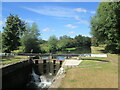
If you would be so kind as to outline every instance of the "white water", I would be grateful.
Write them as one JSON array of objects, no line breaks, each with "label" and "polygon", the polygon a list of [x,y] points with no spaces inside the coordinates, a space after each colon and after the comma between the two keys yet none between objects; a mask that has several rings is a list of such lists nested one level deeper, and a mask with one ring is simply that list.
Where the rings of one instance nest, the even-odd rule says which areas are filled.
[{"label": "white water", "polygon": [[[32,75],[31,73],[32,79],[30,83],[34,84],[38,87],[36,88],[48,88],[52,83],[53,79],[51,78],[46,78],[46,77],[42,75],[43,76],[40,76],[36,74],[35,73],[33,69],[32,71]],[[51,74],[52,73],[48,74],[51,75]]]}]

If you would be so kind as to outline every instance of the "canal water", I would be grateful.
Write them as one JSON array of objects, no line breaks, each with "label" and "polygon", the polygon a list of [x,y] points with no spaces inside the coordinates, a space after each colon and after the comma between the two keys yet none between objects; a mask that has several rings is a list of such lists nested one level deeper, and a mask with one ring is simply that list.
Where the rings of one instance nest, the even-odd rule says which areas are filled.
[{"label": "canal water", "polygon": [[78,48],[74,50],[68,50],[58,51],[54,54],[90,54],[91,52],[91,48],[89,47],[84,46],[83,48],[83,46],[80,48]]}]

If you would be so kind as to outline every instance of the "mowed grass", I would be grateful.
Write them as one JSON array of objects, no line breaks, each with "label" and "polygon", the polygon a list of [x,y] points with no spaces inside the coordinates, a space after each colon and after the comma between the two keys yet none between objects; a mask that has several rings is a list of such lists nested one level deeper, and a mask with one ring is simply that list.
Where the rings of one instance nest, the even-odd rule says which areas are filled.
[{"label": "mowed grass", "polygon": [[110,61],[108,58],[104,57],[82,57],[81,60],[84,60],[79,64],[82,65],[87,65],[96,64],[97,63]]},{"label": "mowed grass", "polygon": [[27,56],[20,56],[14,55],[16,56],[2,56],[2,60],[0,60],[0,62],[2,65],[0,67],[1,67],[8,64],[16,63],[20,61],[27,60]]},{"label": "mowed grass", "polygon": [[[85,58],[81,58],[84,59],[82,63],[79,65],[87,65],[96,63],[101,62],[103,62],[104,60],[108,60],[111,62],[100,64],[89,66],[85,66],[74,68],[70,68],[66,69],[66,75],[62,80],[61,84],[59,88],[118,88],[118,55],[114,54],[109,54],[108,52],[108,57],[106,58],[95,58],[97,57],[91,58],[87,57]],[[103,47],[92,47],[92,51],[93,50],[95,51],[92,53],[98,52],[96,53],[102,54]]]},{"label": "mowed grass", "polygon": [[106,64],[102,65],[96,65],[92,67],[80,68],[75,68],[67,70],[67,73],[64,79],[63,78],[61,84],[60,88],[117,88],[118,86],[118,72],[116,68],[111,68],[111,65],[109,64]]}]

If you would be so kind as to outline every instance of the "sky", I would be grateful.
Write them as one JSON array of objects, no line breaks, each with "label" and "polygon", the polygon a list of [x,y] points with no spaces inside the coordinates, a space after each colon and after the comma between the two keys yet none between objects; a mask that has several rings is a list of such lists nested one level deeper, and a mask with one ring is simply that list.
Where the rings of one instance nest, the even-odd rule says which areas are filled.
[{"label": "sky", "polygon": [[18,15],[21,19],[26,21],[27,23],[32,24],[34,21],[38,26],[39,31],[41,34],[40,38],[45,39],[43,40],[48,40],[50,36],[54,35],[57,37],[59,37],[65,35],[69,36],[73,38],[77,35],[81,34],[79,35],[87,36],[91,37],[90,32],[90,20],[96,13],[97,8],[99,4],[99,2],[3,2],[2,5],[2,23],[0,20],[0,25],[5,26],[5,22],[7,17],[11,14]]}]

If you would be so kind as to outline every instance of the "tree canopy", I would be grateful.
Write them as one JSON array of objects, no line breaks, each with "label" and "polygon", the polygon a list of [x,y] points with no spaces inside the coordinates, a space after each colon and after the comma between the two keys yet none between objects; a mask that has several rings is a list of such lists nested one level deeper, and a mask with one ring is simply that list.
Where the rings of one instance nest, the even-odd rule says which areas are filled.
[{"label": "tree canopy", "polygon": [[54,34],[52,37],[51,35],[48,41],[48,42],[50,53],[54,53],[57,49],[57,44],[58,40],[56,36]]},{"label": "tree canopy", "polygon": [[109,52],[114,53],[118,53],[120,50],[120,33],[119,35],[120,31],[120,2],[101,2],[97,10],[97,14],[91,19],[91,34],[92,34],[94,38],[96,38],[99,43],[103,42],[107,44],[106,49]]},{"label": "tree canopy", "polygon": [[25,26],[25,22],[22,20],[16,15],[9,14],[11,15],[7,17],[6,25],[7,26],[3,27],[4,31],[2,35],[3,41],[3,51],[8,53],[18,48],[19,45],[20,47],[20,37],[26,29]]},{"label": "tree canopy", "polygon": [[39,40],[38,39],[40,35],[39,30],[38,32],[38,27],[34,22],[30,28],[30,25],[27,26],[27,29],[21,38],[21,42],[23,47],[24,52],[28,53],[32,52],[33,53],[40,53],[41,52],[39,44]]}]

